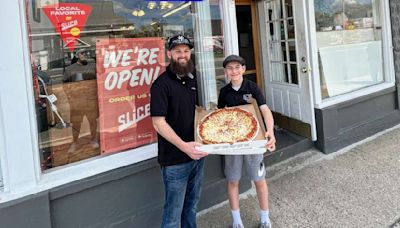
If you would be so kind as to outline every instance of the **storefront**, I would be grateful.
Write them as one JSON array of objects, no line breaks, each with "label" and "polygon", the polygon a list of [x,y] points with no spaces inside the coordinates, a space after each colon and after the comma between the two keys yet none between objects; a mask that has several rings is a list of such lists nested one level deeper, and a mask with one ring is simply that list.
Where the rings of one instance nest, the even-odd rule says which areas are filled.
[{"label": "storefront", "polygon": [[[396,17],[395,2],[370,0],[288,1],[271,0],[259,3],[261,50],[269,50],[263,56],[265,88],[271,109],[277,114],[276,118],[281,125],[301,135],[309,137],[314,141],[317,148],[326,153],[330,153],[399,122],[399,117],[394,65],[393,46],[392,39],[396,39],[397,33],[396,21],[391,19]],[[392,27],[395,32],[392,37]]]},{"label": "storefront", "polygon": [[[163,196],[162,183],[156,159],[157,151],[156,137],[149,115],[149,87],[168,65],[165,42],[169,37],[182,33],[194,42],[193,56],[197,71],[200,104],[208,108],[216,103],[219,89],[226,84],[221,62],[225,55],[238,52],[247,59],[246,79],[255,81],[264,89],[270,108],[274,111],[277,127],[312,142],[323,152],[329,153],[399,123],[400,119],[395,72],[395,63],[399,64],[399,52],[395,45],[399,38],[399,4],[394,1],[360,0],[260,0],[140,1],[106,0],[97,1],[87,0],[62,1],[23,0],[5,3],[0,11],[1,29],[6,35],[1,36],[3,54],[0,58],[0,72],[3,78],[0,88],[0,227],[159,227]],[[206,161],[206,175],[200,209],[205,209],[226,199],[221,156],[209,156]],[[282,150],[266,159],[283,159],[289,155]],[[250,187],[249,182],[243,182],[242,191]],[[294,153],[303,152],[298,146]]]}]

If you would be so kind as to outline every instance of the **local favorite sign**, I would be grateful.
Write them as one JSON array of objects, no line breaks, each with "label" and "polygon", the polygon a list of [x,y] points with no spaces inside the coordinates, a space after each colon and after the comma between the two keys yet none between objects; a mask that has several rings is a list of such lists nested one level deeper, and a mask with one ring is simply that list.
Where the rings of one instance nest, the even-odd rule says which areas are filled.
[{"label": "local favorite sign", "polygon": [[90,5],[81,4],[75,3],[61,3],[43,7],[43,10],[53,25],[55,29],[59,34],[64,42],[64,46],[68,47],[71,52],[73,52],[75,48],[76,43],[75,41],[80,38],[81,33],[83,28],[92,9]]},{"label": "local favorite sign", "polygon": [[123,150],[154,142],[157,140],[156,133],[153,128],[150,113],[150,88],[155,79],[165,70],[165,56],[164,43],[161,38],[118,38],[114,39],[104,39],[98,40],[96,44],[97,62],[97,77],[99,108],[100,143],[102,153],[114,152]]}]

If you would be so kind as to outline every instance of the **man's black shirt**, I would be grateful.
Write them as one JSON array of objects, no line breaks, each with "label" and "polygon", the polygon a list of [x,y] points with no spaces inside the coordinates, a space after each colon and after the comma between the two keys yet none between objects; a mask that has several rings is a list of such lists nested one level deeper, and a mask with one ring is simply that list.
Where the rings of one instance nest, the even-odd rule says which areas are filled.
[{"label": "man's black shirt", "polygon": [[[166,121],[181,139],[186,142],[194,141],[194,120],[197,90],[196,81],[195,77],[191,78],[188,76],[180,78],[169,70],[169,65],[166,71],[159,76],[154,82],[151,88],[151,98],[150,111],[152,117],[165,117]],[[158,162],[164,166],[179,164],[192,161],[192,159],[160,135],[158,133]]]},{"label": "man's black shirt", "polygon": [[238,91],[232,88],[232,84],[230,83],[225,86],[221,88],[220,93],[218,99],[218,108],[231,107],[235,106],[248,104],[248,98],[254,98],[257,102],[258,106],[266,104],[266,100],[260,89],[257,84],[251,81],[244,79],[240,88]]}]

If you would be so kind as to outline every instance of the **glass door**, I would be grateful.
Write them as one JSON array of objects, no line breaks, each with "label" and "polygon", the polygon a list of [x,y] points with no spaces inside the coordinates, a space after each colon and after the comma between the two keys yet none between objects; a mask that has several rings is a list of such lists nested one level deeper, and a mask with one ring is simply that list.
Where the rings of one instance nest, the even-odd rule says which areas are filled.
[{"label": "glass door", "polygon": [[267,53],[268,57],[265,75],[266,81],[265,85],[267,93],[268,104],[273,111],[282,115],[309,125],[309,135],[316,140],[315,128],[315,124],[310,77],[311,70],[310,68],[307,26],[306,21],[306,5],[305,0],[271,0],[265,2],[265,7],[267,39],[266,41],[268,49]]}]

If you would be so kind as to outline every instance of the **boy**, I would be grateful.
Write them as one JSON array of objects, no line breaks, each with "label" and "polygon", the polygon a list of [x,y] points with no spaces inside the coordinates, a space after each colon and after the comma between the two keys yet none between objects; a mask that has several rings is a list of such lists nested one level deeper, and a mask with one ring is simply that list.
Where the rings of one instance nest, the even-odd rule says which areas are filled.
[{"label": "boy", "polygon": [[[260,228],[271,228],[271,223],[269,219],[268,204],[268,189],[265,177],[265,168],[263,162],[263,154],[255,154],[253,155],[225,155],[225,175],[228,182],[227,187],[230,206],[233,219],[233,228],[243,228],[243,224],[241,219],[239,207],[239,181],[241,177],[242,166],[245,166],[248,176],[255,184],[260,207]],[[237,55],[231,55],[226,57],[223,63],[224,71],[230,80],[230,83],[221,89],[218,101],[218,108],[230,107],[247,104],[248,98],[255,98],[266,123],[266,132],[265,136],[268,141],[265,147],[271,151],[275,150],[274,122],[272,114],[266,103],[266,101],[259,87],[253,82],[243,79],[243,74],[246,70],[245,61],[243,58]]]}]

